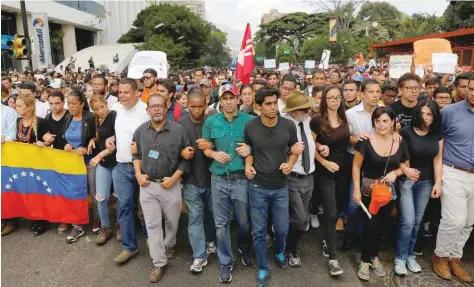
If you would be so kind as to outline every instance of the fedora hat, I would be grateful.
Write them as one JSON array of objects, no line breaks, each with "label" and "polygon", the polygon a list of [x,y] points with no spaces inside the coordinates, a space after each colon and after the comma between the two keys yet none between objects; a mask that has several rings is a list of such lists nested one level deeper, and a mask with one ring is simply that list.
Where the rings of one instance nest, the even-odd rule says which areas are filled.
[{"label": "fedora hat", "polygon": [[282,112],[287,113],[295,110],[312,108],[315,104],[314,98],[309,96],[305,96],[302,92],[297,92],[292,94],[286,98],[286,105],[283,109]]}]

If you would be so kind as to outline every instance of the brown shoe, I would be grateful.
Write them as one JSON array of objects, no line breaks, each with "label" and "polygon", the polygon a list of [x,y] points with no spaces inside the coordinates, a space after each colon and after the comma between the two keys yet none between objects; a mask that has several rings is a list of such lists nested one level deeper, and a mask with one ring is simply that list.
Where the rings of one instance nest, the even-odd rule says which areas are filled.
[{"label": "brown shoe", "polygon": [[344,230],[344,224],[343,219],[338,219],[336,225],[336,231],[341,232]]},{"label": "brown shoe", "polygon": [[121,242],[122,241],[122,237],[120,229],[120,225],[118,224],[116,224],[116,235],[117,241]]},{"label": "brown shoe", "polygon": [[448,260],[449,268],[450,266],[451,270],[455,277],[456,277],[460,280],[466,282],[471,282],[473,281],[471,275],[466,271],[464,269],[461,265],[460,260],[459,258],[453,258]]},{"label": "brown shoe", "polygon": [[1,236],[5,236],[10,234],[14,232],[17,228],[16,226],[10,223],[6,223],[2,231],[1,232]]},{"label": "brown shoe", "polygon": [[166,255],[167,259],[173,259],[175,256],[175,248],[174,246],[172,247],[166,247]]},{"label": "brown shoe", "polygon": [[162,278],[164,274],[164,267],[154,267],[151,271],[149,277],[149,279],[151,283],[155,283],[159,282]]},{"label": "brown shoe", "polygon": [[100,246],[105,244],[106,243],[113,237],[113,233],[110,227],[105,227],[101,229],[98,236],[95,241],[96,245]]},{"label": "brown shoe", "polygon": [[118,255],[114,258],[114,262],[115,262],[118,264],[123,264],[127,263],[127,262],[138,254],[138,249],[134,251],[128,251],[124,250]]},{"label": "brown shoe", "polygon": [[452,278],[448,263],[448,258],[446,257],[439,257],[435,255],[434,256],[433,261],[433,265],[434,271],[437,275],[444,279],[449,280]]}]

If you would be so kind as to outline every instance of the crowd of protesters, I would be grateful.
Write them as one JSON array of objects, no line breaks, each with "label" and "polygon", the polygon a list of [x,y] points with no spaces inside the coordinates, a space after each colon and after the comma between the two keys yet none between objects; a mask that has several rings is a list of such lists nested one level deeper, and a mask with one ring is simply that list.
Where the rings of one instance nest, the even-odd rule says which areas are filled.
[{"label": "crowd of protesters", "polygon": [[[169,261],[175,257],[177,231],[183,200],[187,208],[189,241],[194,259],[189,271],[198,273],[208,264],[207,257],[217,252],[220,265],[219,282],[231,282],[235,258],[232,252],[231,223],[237,224],[237,244],[243,266],[254,265],[254,254],[258,268],[257,286],[267,286],[269,277],[268,248],[272,248],[272,257],[280,268],[301,266],[306,254],[299,252],[301,237],[311,228],[318,228],[322,217],[324,239],[320,244],[323,256],[328,258],[328,271],[333,276],[344,274],[337,253],[337,232],[343,232],[342,248],[346,251],[360,244],[361,257],[358,275],[362,280],[369,280],[370,268],[380,278],[387,274],[378,252],[383,242],[390,239],[391,225],[396,227],[395,274],[403,275],[422,272],[415,256],[423,254],[428,238],[437,233],[433,264],[435,273],[446,280],[455,277],[467,282],[473,280],[460,262],[474,222],[474,76],[469,72],[439,75],[426,66],[423,78],[409,72],[396,79],[391,79],[386,68],[362,67],[332,67],[307,73],[299,69],[283,72],[256,69],[251,75],[251,83],[242,85],[228,69],[206,71],[201,68],[186,72],[171,73],[167,79],[159,79],[155,69],[146,69],[140,81],[113,74],[104,75],[92,67],[85,72],[57,72],[53,70],[19,73],[12,71],[2,75],[2,141],[23,142],[73,152],[83,157],[87,170],[88,191],[93,199],[92,234],[98,234],[95,243],[102,246],[115,236],[122,243],[122,250],[113,261],[125,264],[139,252],[134,216],[139,218],[154,267],[150,273],[150,282],[159,282]],[[12,233],[19,227],[20,219],[2,219],[2,236]],[[35,236],[43,234],[51,225],[46,220],[31,221],[30,228]],[[85,232],[83,226],[73,225],[66,238],[67,243],[76,242]],[[63,222],[56,228],[61,235],[71,228],[68,222]],[[112,205],[116,210],[116,220],[109,218]]]}]

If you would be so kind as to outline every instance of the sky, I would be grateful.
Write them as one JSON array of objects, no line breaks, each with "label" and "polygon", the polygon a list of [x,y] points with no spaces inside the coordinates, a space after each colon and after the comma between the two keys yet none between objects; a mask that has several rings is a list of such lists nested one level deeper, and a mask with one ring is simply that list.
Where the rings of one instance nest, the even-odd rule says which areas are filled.
[{"label": "sky", "polygon": [[[313,13],[318,11],[322,12],[317,5],[311,5],[310,2],[318,2],[310,0],[206,0],[206,20],[215,24],[219,28],[225,26],[224,31],[230,29],[241,33],[240,40],[243,36],[246,24],[250,23],[253,35],[257,30],[263,14],[268,12],[272,9],[278,9],[279,12],[284,13],[300,12]],[[388,1],[402,12],[410,15],[419,12],[425,12],[429,14],[434,14],[438,16],[442,15],[449,2],[445,0],[392,0]],[[373,2],[378,0],[369,0]]]}]

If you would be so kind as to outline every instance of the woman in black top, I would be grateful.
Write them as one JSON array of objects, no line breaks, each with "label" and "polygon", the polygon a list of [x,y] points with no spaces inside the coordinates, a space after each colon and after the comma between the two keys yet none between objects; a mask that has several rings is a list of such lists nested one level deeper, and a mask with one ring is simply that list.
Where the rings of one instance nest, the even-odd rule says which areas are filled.
[{"label": "woman in black top", "polygon": [[[38,146],[44,146],[43,142],[41,141],[42,133],[40,127],[42,120],[40,117],[36,117],[35,105],[35,101],[33,97],[25,96],[18,96],[16,103],[16,110],[19,116],[17,120],[17,142],[35,144]],[[36,237],[44,233],[49,227],[49,222],[44,220],[36,220],[31,222],[30,229]],[[9,234],[15,231],[19,224],[18,218],[5,219],[5,226],[2,231],[2,236]]]},{"label": "woman in black top", "polygon": [[401,130],[400,134],[406,142],[410,156],[410,165],[401,167],[406,176],[400,180],[400,208],[399,216],[400,220],[395,263],[395,272],[399,275],[407,275],[407,266],[410,271],[416,273],[421,272],[421,268],[415,259],[414,248],[425,209],[430,198],[438,198],[441,194],[441,180],[443,140],[443,134],[441,130],[441,116],[437,104],[433,101],[425,98],[418,101],[412,124],[406,126]]},{"label": "woman in black top", "polygon": [[316,169],[319,181],[319,189],[324,211],[324,219],[326,223],[324,226],[325,236],[323,243],[323,255],[330,258],[329,267],[331,275],[339,275],[343,272],[339,266],[336,257],[336,225],[338,213],[344,210],[347,205],[348,200],[347,189],[348,173],[345,169],[345,157],[347,146],[349,145],[350,133],[342,101],[342,96],[339,88],[335,86],[328,86],[323,92],[321,101],[320,114],[315,116],[310,123],[311,130],[317,135],[315,139],[319,144],[329,146],[329,155],[324,158],[316,150]]},{"label": "woman in black top", "polygon": [[[372,124],[375,129],[373,136],[369,139],[358,142],[355,147],[355,151],[352,172],[354,187],[354,192],[353,199],[360,205],[361,200],[368,209],[372,198],[367,196],[362,196],[361,189],[362,178],[373,179],[381,179],[381,182],[392,185],[403,172],[400,167],[402,163],[408,165],[408,161],[409,157],[406,144],[403,140],[401,142],[393,140],[393,135],[395,128],[395,121],[396,117],[393,111],[388,107],[379,107],[372,113]],[[370,219],[365,215],[364,229],[361,240],[362,250],[361,261],[358,273],[359,278],[363,280],[369,280],[369,267],[373,268],[376,275],[382,277],[386,275],[386,271],[378,257],[378,251],[380,246],[383,230],[383,226],[387,224],[393,204],[391,203],[381,207],[377,213]],[[384,173],[386,167],[386,173]]]},{"label": "woman in black top", "polygon": [[[112,184],[112,170],[117,163],[116,158],[116,150],[107,150],[105,143],[106,139],[115,135],[115,120],[117,115],[116,111],[109,111],[106,99],[100,95],[93,95],[90,101],[90,104],[95,113],[96,129],[96,137],[90,140],[88,148],[90,154],[94,149],[97,155],[91,159],[90,164],[96,168],[96,197],[98,204],[98,209],[101,222],[101,230],[96,240],[96,245],[104,245],[113,235],[110,219],[109,201]],[[118,218],[119,211],[118,200],[116,214]],[[121,232],[117,224],[116,229],[117,233]]]}]

